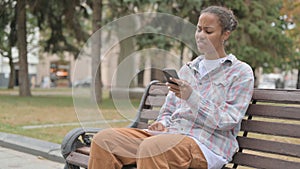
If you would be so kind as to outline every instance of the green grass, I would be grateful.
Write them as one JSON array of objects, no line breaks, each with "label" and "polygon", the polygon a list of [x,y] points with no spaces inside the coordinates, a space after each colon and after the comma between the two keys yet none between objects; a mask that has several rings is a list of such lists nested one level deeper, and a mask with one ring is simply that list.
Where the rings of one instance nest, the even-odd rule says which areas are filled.
[{"label": "green grass", "polygon": [[[3,132],[18,134],[53,142],[60,143],[65,135],[74,128],[80,127],[78,118],[78,114],[76,114],[71,93],[71,89],[46,89],[48,90],[34,89],[32,93],[35,96],[29,97],[20,97],[16,94],[18,90],[8,90],[0,89],[0,131]],[[104,97],[102,103],[98,106],[105,120],[121,119],[123,118],[115,108],[115,103],[108,96],[108,91],[105,91],[103,95]],[[26,126],[50,124],[61,124],[64,123],[75,123],[74,125],[29,129],[25,129],[22,127]],[[117,127],[124,127],[130,123],[119,123],[109,124],[110,126]],[[139,104],[139,100],[132,100],[131,103],[136,109]],[[97,118],[87,116],[87,120],[90,121],[97,120]],[[98,127],[102,127],[100,124]],[[34,94],[38,93],[38,95]]]},{"label": "green grass", "polygon": [[36,107],[43,108],[55,105],[55,106],[60,107],[68,107],[73,106],[73,101],[71,97],[72,96],[40,96],[24,97],[5,95],[0,95],[1,103],[1,108],[4,104],[8,105],[19,106],[31,106]]}]

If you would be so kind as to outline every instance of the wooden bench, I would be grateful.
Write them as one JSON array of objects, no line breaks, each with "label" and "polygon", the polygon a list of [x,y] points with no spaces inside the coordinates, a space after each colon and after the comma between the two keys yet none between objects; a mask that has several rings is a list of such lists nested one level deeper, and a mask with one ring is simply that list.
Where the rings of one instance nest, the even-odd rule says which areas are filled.
[{"label": "wooden bench", "polygon": [[[245,117],[242,122],[241,130],[240,134],[237,138],[240,148],[238,152],[234,156],[232,162],[223,168],[254,168],[287,169],[300,169],[300,90],[284,90],[262,89],[255,89],[253,96]],[[93,134],[101,129],[84,129],[79,128],[71,131],[65,136],[62,145],[62,153],[66,161],[66,168],[87,168],[89,153],[89,148]],[[140,104],[136,119],[129,127],[140,128],[146,128],[158,115],[159,109],[164,102],[168,90],[164,84],[153,80],[146,89]],[[124,168],[131,169],[135,168],[135,166],[125,166]]]}]

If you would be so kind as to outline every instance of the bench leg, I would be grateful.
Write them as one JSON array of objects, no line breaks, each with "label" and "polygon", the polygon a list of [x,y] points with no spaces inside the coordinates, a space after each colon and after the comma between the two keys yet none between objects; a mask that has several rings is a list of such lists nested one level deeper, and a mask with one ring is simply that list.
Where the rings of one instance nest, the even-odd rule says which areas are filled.
[{"label": "bench leg", "polygon": [[80,167],[76,166],[66,163],[64,167],[64,169],[80,169]]}]

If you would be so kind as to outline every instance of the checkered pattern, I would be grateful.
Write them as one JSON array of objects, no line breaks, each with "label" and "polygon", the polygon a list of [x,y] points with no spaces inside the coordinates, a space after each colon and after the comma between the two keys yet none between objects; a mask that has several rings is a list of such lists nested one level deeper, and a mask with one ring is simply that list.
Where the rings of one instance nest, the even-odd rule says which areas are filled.
[{"label": "checkered pattern", "polygon": [[168,95],[165,103],[161,109],[160,114],[157,120],[161,122],[173,132],[185,134],[193,137],[217,154],[231,161],[233,155],[238,148],[236,137],[240,129],[241,121],[244,116],[251,99],[253,91],[254,81],[253,72],[250,66],[245,63],[238,60],[234,55],[230,54],[224,59],[220,61],[220,65],[203,76],[198,72],[199,64],[204,58],[200,56],[192,62],[183,66],[179,72],[179,77],[187,82],[192,86],[193,92],[187,101],[176,97],[171,91]]}]

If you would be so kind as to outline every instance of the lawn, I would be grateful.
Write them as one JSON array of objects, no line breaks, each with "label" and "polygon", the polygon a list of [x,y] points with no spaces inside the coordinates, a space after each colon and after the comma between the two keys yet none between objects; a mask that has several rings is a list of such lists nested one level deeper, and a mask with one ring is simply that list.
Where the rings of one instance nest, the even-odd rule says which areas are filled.
[{"label": "lawn", "polygon": [[[81,108],[80,110],[74,108],[73,99],[71,93],[71,89],[55,89],[47,90],[35,89],[32,91],[33,95],[32,97],[21,97],[17,96],[17,90],[12,90],[0,89],[0,131],[5,132],[23,135],[48,141],[58,143],[60,143],[67,132],[76,127],[125,127],[131,122],[123,117],[122,113],[116,110],[114,101],[108,97],[108,91],[105,91],[103,101],[99,106],[98,111],[92,110],[95,113],[91,115],[88,109]],[[134,107],[137,108],[140,100],[132,100],[131,102]],[[132,119],[136,112],[133,112],[130,117]],[[114,120],[118,120],[123,118],[123,121],[111,121]],[[90,123],[94,121],[96,123]],[[84,114],[86,110],[86,115]]]}]

